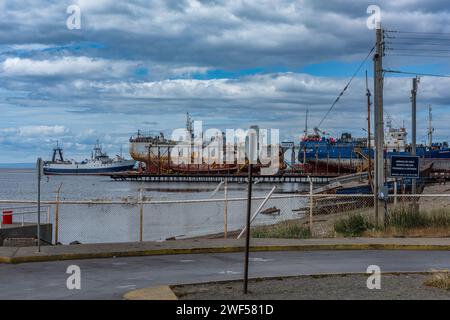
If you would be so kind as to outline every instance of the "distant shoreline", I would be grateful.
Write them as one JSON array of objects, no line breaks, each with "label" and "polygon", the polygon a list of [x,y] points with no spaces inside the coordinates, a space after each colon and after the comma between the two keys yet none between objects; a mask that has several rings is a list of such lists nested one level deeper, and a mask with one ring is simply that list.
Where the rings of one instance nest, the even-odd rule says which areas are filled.
[{"label": "distant shoreline", "polygon": [[33,163],[0,163],[0,169],[31,169],[35,167],[35,164]]}]

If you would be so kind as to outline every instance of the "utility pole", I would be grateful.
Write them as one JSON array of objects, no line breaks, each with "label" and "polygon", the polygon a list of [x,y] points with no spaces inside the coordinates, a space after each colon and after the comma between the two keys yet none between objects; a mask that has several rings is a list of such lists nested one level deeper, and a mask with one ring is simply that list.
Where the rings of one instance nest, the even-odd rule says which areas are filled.
[{"label": "utility pole", "polygon": [[367,112],[368,130],[367,128],[368,138],[367,144],[368,150],[368,174],[369,183],[373,188],[372,181],[372,175],[371,170],[372,172],[372,168],[371,141],[371,93],[368,86],[368,80],[367,69],[366,71],[366,86],[367,106]]},{"label": "utility pole", "polygon": [[[412,143],[411,154],[412,156],[416,156],[416,152],[417,144],[416,146],[417,139],[416,118],[417,112],[416,108],[417,88],[419,81],[420,81],[418,77],[412,79],[411,101],[412,103]],[[412,180],[411,194],[416,194],[416,180],[414,177]]]},{"label": "utility pole", "polygon": [[428,142],[430,148],[432,148],[433,135],[434,129],[432,126],[432,107],[433,106],[429,105],[429,120],[428,137],[429,141]]},{"label": "utility pole", "polygon": [[376,31],[376,52],[374,56],[374,107],[375,139],[375,185],[374,191],[375,217],[378,224],[380,217],[383,223],[385,212],[383,209],[384,203],[382,199],[380,199],[379,194],[381,189],[384,185],[384,136],[383,113],[383,66],[382,62],[384,53],[383,31],[381,27],[381,23],[378,24]]}]

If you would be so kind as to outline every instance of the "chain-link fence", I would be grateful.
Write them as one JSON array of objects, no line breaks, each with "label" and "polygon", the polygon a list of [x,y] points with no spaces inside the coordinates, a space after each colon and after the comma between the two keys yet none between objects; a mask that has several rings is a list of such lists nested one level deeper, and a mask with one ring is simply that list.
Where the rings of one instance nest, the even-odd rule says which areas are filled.
[{"label": "chain-link fence", "polygon": [[[224,238],[226,233],[227,238],[236,238],[245,226],[247,202],[247,198],[225,198],[223,192],[217,192],[212,199],[159,201],[148,201],[143,196],[133,199],[125,199],[118,201],[43,201],[45,212],[41,212],[41,219],[43,223],[49,222],[53,224],[53,243],[68,244],[74,242],[91,243],[153,241],[204,236]],[[261,236],[260,228],[268,228],[284,222],[293,223],[308,231],[307,237],[336,237],[336,224],[346,218],[358,216],[375,225],[374,195],[300,194],[271,194],[264,197],[252,198],[252,226],[255,236]],[[386,217],[385,221],[397,226],[407,223],[444,225],[450,220],[450,195],[390,195],[388,200],[381,206],[381,211]],[[32,201],[25,202],[0,200],[0,209],[2,213],[6,208],[16,213],[13,217],[13,223],[35,223],[37,214],[19,215],[20,207],[37,205]],[[283,234],[268,234],[282,238]],[[298,237],[288,233],[287,237]]]}]

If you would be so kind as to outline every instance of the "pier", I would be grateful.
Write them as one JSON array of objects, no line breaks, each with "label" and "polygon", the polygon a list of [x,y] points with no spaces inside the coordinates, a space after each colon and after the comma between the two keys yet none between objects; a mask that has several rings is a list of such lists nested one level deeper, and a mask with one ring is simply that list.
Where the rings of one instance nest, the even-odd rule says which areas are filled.
[{"label": "pier", "polygon": [[[171,174],[165,175],[130,173],[118,173],[116,174],[111,174],[110,178],[116,181],[152,182],[180,182],[197,183],[220,182],[226,179],[228,182],[235,183],[243,183],[247,182],[247,175],[217,174],[212,175],[192,174]],[[338,175],[303,175],[297,174],[295,175],[264,175],[254,176],[255,183],[309,183],[309,176],[313,183],[329,183],[329,181]]]}]

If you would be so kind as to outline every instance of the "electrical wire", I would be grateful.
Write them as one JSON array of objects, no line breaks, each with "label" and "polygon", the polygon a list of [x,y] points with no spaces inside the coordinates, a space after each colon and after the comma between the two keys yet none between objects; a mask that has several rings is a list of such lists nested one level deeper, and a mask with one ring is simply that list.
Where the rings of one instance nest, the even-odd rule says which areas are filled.
[{"label": "electrical wire", "polygon": [[428,73],[412,72],[397,70],[388,70],[384,69],[383,71],[387,73],[405,74],[410,75],[422,76],[441,77],[446,78],[450,78],[450,75],[434,74]]},{"label": "electrical wire", "polygon": [[375,49],[376,46],[373,46],[365,58],[354,73],[351,78],[335,100],[332,104],[329,109],[321,120],[318,125],[317,128],[321,128],[320,127],[324,121],[328,116],[333,109],[334,107],[343,95],[350,85],[353,80],[362,68],[367,61],[370,56]]},{"label": "electrical wire", "polygon": [[405,31],[391,30],[385,29],[384,31],[388,33],[399,33],[408,34],[412,34],[435,35],[449,35],[450,37],[450,33],[438,32],[423,32],[409,31]]},{"label": "electrical wire", "polygon": [[405,57],[405,56],[412,57],[421,57],[438,58],[450,58],[450,55],[432,55],[410,54],[393,54],[389,53],[388,56],[392,56]]}]

